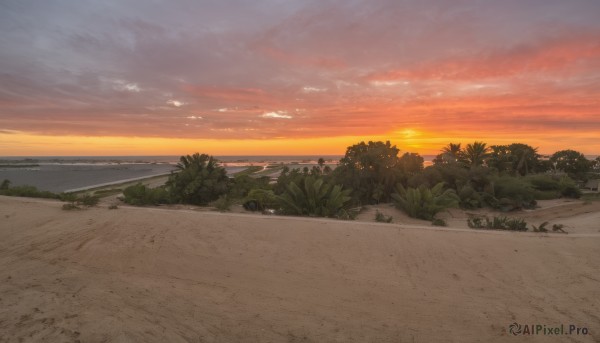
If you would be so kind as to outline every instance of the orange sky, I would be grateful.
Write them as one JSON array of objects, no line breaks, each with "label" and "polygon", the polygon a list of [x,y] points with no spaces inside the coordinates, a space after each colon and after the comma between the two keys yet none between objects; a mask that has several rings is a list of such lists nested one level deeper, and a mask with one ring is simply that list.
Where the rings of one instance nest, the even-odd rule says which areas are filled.
[{"label": "orange sky", "polygon": [[345,148],[362,140],[391,140],[403,151],[435,154],[446,143],[484,141],[490,144],[521,142],[536,146],[543,154],[569,148],[593,155],[600,154],[600,25],[597,20],[600,4],[587,1],[497,1],[434,1],[306,2],[291,4],[273,0],[257,5],[242,1],[207,4],[160,2],[142,8],[120,2],[69,5],[68,12],[60,4],[6,5],[0,15],[0,156],[83,155],[179,155],[197,151],[218,155],[344,154]]}]

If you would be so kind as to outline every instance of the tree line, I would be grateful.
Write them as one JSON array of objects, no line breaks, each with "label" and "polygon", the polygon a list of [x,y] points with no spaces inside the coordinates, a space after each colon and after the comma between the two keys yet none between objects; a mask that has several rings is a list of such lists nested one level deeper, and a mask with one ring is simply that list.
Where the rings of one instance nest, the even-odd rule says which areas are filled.
[{"label": "tree line", "polygon": [[200,205],[212,205],[225,210],[234,202],[242,203],[246,209],[253,211],[270,209],[280,214],[318,216],[352,219],[362,205],[391,202],[411,216],[434,221],[436,213],[448,207],[474,208],[489,207],[503,211],[534,207],[537,200],[571,197],[576,198],[582,195],[576,183],[584,181],[600,170],[600,157],[590,162],[582,153],[571,150],[559,151],[546,158],[540,155],[537,149],[522,143],[489,146],[481,141],[465,145],[452,143],[442,148],[430,166],[425,167],[423,157],[415,153],[403,153],[388,141],[368,141],[349,146],[335,169],[325,165],[322,158],[313,168],[295,169],[285,166],[274,184],[268,177],[254,177],[244,172],[230,178],[214,157],[198,153],[182,157],[165,185],[157,188],[149,188],[140,184],[124,189],[124,201],[134,205],[169,203],[184,203]]}]

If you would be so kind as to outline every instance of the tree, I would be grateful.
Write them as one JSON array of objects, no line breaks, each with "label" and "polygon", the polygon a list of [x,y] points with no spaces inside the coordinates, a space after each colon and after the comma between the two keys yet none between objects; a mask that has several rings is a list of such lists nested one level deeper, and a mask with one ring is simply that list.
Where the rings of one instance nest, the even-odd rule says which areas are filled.
[{"label": "tree", "polygon": [[437,213],[442,210],[449,207],[458,207],[459,199],[454,190],[450,189],[444,190],[444,183],[440,182],[432,188],[428,188],[422,185],[417,188],[410,188],[406,189],[399,183],[396,188],[397,192],[392,195],[395,202],[396,207],[406,212],[411,217],[428,220],[432,220]]},{"label": "tree", "polygon": [[177,202],[194,204],[199,205],[206,205],[210,202],[218,199],[220,195],[226,194],[228,190],[229,182],[225,169],[219,166],[218,162],[214,157],[204,154],[195,153],[194,155],[182,156],[176,167],[178,171],[171,174],[167,183],[172,199]]},{"label": "tree", "polygon": [[336,183],[344,184],[344,187],[353,189],[358,200],[363,203],[370,203],[382,201],[389,201],[393,187],[398,181],[402,173],[400,166],[400,161],[398,157],[399,149],[388,141],[384,143],[380,141],[376,142],[369,141],[368,143],[362,142],[358,144],[348,147],[345,156],[340,160],[340,164],[331,174]]},{"label": "tree", "polygon": [[283,213],[287,214],[329,217],[334,217],[338,215],[348,201],[351,200],[350,194],[350,190],[342,190],[342,185],[337,185],[333,186],[327,183],[320,177],[314,175],[310,175],[304,177],[300,184],[292,182],[286,186],[286,190],[282,195],[277,196]]},{"label": "tree", "polygon": [[539,160],[540,156],[537,152],[537,149],[525,144],[519,143],[513,143],[509,145],[495,145],[490,147],[491,151],[486,162],[489,167],[494,168],[500,172],[508,172],[515,174],[526,175],[539,169],[541,165]]},{"label": "tree", "polygon": [[405,153],[399,160],[399,165],[400,167],[406,175],[413,175],[423,171],[424,167],[424,161],[423,157],[416,153]]},{"label": "tree", "polygon": [[461,159],[462,153],[461,143],[456,144],[450,143],[441,149],[441,154],[437,155],[432,162],[437,165],[438,164],[456,163]]},{"label": "tree", "polygon": [[485,161],[485,160],[489,155],[488,153],[489,149],[486,145],[486,143],[480,142],[475,142],[467,145],[464,151],[461,155],[462,160],[466,165],[471,167],[478,166],[482,165]]},{"label": "tree", "polygon": [[550,157],[550,161],[553,166],[555,170],[559,170],[565,172],[569,174],[578,176],[580,177],[591,169],[591,163],[582,153],[572,150],[562,150],[557,152],[556,152]]}]

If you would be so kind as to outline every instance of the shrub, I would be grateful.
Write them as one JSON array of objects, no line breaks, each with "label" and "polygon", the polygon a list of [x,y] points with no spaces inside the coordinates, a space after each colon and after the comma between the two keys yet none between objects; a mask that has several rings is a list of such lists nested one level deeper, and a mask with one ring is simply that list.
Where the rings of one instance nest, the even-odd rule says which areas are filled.
[{"label": "shrub", "polygon": [[469,228],[474,228],[478,229],[483,228],[485,227],[483,221],[484,220],[480,217],[475,217],[471,218],[468,218],[467,220],[467,224]]},{"label": "shrub", "polygon": [[257,177],[252,177],[246,174],[237,174],[232,181],[229,191],[228,196],[233,199],[237,198],[237,199],[246,197],[254,189],[270,189],[269,181],[269,177],[264,176],[256,178]]},{"label": "shrub", "polygon": [[562,224],[554,224],[552,228],[553,232],[555,232],[568,233],[563,229],[564,227],[564,225]]},{"label": "shrub", "polygon": [[246,210],[253,211],[261,211],[269,208],[273,209],[278,207],[278,201],[273,191],[269,190],[259,189],[255,189],[250,191],[244,201],[243,206]]},{"label": "shrub", "polygon": [[9,187],[10,182],[4,184],[5,188],[0,189],[0,195],[11,196],[26,197],[37,198],[60,199],[60,195],[52,192],[46,191],[39,191],[36,187],[27,185],[13,187]]},{"label": "shrub", "polygon": [[177,164],[178,172],[172,173],[167,182],[167,186],[170,192],[171,199],[177,202],[201,205],[207,205],[208,203],[217,199],[222,195],[228,193],[229,181],[225,169],[218,165],[218,161],[211,156],[197,153],[193,155],[182,156],[179,163]]},{"label": "shrub", "polygon": [[286,214],[331,217],[339,216],[345,205],[350,201],[350,190],[342,190],[342,186],[338,185],[333,186],[325,182],[322,178],[312,175],[305,176],[303,181],[299,186],[294,182],[286,186],[286,192],[277,197],[282,213]]},{"label": "shrub", "polygon": [[571,198],[578,198],[581,196],[581,192],[574,180],[567,176],[563,176],[559,178],[548,175],[534,175],[526,177],[526,179],[537,192],[535,193],[537,199],[554,199],[551,197],[557,198],[560,196]]},{"label": "shrub", "polygon": [[458,194],[460,201],[460,208],[473,209],[482,207],[483,201],[481,195],[477,192],[470,186],[467,185],[461,188]]},{"label": "shrub", "polygon": [[393,219],[393,217],[391,216],[387,216],[382,213],[378,211],[376,211],[375,220],[378,222],[391,223]]},{"label": "shrub", "polygon": [[109,210],[118,209],[118,206],[114,204],[110,205],[108,208]]},{"label": "shrub", "polygon": [[562,196],[569,198],[575,198],[577,199],[581,197],[581,191],[577,185],[574,180],[569,177],[565,176],[562,176],[558,182],[559,190]]},{"label": "shrub", "polygon": [[398,156],[399,149],[388,141],[384,143],[380,141],[376,142],[369,141],[369,143],[361,142],[347,148],[345,155],[340,161],[339,165],[331,174],[334,184],[341,184],[347,189],[352,189],[357,201],[363,204],[378,203],[382,201],[389,201],[393,186],[400,181],[404,174],[403,167],[412,170],[422,169],[420,156],[408,154],[402,161]]},{"label": "shrub", "polygon": [[527,224],[523,219],[514,218],[510,219],[506,217],[498,217],[494,216],[492,220],[486,217],[476,217],[467,219],[467,224],[470,228],[481,229],[493,229],[497,230],[520,231],[528,231]]},{"label": "shrub", "polygon": [[503,211],[509,211],[527,208],[533,208],[538,204],[535,200],[535,192],[528,182],[521,178],[517,178],[508,176],[502,176],[497,178],[493,182],[494,187],[493,189],[495,197],[499,200],[496,208],[497,208]]},{"label": "shrub", "polygon": [[432,225],[435,226],[443,226],[443,227],[447,226],[447,225],[446,221],[442,219],[437,218],[432,220]]},{"label": "shrub", "polygon": [[9,189],[10,183],[11,183],[8,179],[4,179],[2,183],[0,185],[0,190],[5,190]]},{"label": "shrub", "polygon": [[90,207],[97,205],[99,201],[99,199],[97,196],[93,196],[88,194],[86,194],[81,197],[77,199],[77,202],[85,206]]},{"label": "shrub", "polygon": [[166,190],[162,187],[154,188],[150,188],[140,183],[125,188],[123,192],[123,201],[128,204],[140,206],[141,205],[157,205],[161,203],[169,203],[168,194]]},{"label": "shrub", "polygon": [[227,211],[229,211],[231,206],[231,202],[228,197],[227,195],[221,195],[217,200],[212,203],[213,206],[218,210],[222,212]]},{"label": "shrub", "polygon": [[459,199],[454,190],[448,189],[443,191],[444,183],[439,183],[431,189],[424,186],[416,188],[410,188],[406,189],[399,183],[396,188],[397,193],[392,194],[396,207],[406,212],[411,217],[428,220],[432,220],[437,213],[446,208],[458,206]]},{"label": "shrub", "polygon": [[544,222],[538,227],[537,227],[534,225],[532,225],[534,233],[535,232],[547,232],[549,231],[545,228],[548,224],[547,220],[546,222]]}]

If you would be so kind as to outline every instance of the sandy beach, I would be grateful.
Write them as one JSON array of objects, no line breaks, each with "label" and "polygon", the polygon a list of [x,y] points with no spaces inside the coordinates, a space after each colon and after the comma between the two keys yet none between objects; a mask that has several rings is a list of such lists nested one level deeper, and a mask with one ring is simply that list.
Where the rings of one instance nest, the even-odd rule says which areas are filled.
[{"label": "sandy beach", "polygon": [[[32,199],[0,197],[0,342],[8,342],[374,342],[600,342],[600,233],[590,231],[566,234],[515,233],[334,220],[128,207],[111,210],[104,206],[77,211],[62,211],[60,202]],[[507,330],[512,322],[553,326],[572,324],[588,328],[590,335],[513,337]],[[590,212],[568,218],[573,226],[579,216],[590,222]]]}]

